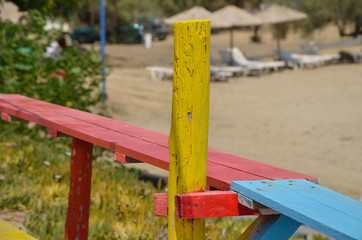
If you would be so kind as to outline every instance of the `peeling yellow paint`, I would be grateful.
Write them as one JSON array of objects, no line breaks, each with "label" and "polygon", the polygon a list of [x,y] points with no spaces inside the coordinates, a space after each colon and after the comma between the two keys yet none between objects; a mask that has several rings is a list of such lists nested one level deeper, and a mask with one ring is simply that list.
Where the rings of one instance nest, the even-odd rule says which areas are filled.
[{"label": "peeling yellow paint", "polygon": [[186,220],[178,219],[175,215],[175,194],[198,191],[205,191],[206,187],[206,168],[208,137],[209,106],[210,82],[210,52],[209,48],[210,36],[210,21],[206,20],[195,20],[191,21],[175,22],[174,31],[175,37],[173,86],[172,103],[172,118],[170,135],[169,140],[170,158],[169,173],[169,194],[168,221],[169,239],[205,239],[205,223],[203,219]]},{"label": "peeling yellow paint", "polygon": [[17,228],[6,222],[0,219],[0,239],[3,240],[17,240],[21,239],[28,240],[36,240],[36,239],[25,233],[21,231]]}]

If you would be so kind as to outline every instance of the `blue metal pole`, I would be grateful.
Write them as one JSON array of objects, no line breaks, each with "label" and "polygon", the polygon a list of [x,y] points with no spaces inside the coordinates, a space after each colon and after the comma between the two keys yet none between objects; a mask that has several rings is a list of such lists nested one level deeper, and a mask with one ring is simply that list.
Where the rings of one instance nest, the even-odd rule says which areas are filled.
[{"label": "blue metal pole", "polygon": [[102,100],[103,106],[105,106],[106,94],[106,81],[105,62],[105,43],[106,39],[105,30],[105,1],[107,0],[100,0],[100,37],[101,51],[102,71],[102,79],[103,77],[102,84]]}]

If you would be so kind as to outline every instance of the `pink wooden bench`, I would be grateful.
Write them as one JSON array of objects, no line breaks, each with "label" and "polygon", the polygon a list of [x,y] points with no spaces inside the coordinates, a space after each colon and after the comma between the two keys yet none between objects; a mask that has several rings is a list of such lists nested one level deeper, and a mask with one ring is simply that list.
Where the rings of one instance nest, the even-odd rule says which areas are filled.
[{"label": "pink wooden bench", "polygon": [[[50,135],[57,137],[65,135],[73,137],[70,176],[71,176],[68,213],[65,228],[66,239],[87,239],[91,181],[92,157],[93,144],[109,149],[115,153],[115,160],[124,163],[130,158],[167,170],[169,163],[168,136],[152,131],[93,114],[45,102],[14,94],[0,94],[0,105],[1,119],[6,121],[19,120],[19,119],[36,123],[47,128]],[[230,190],[233,181],[272,180],[295,179],[302,179],[317,182],[317,178],[272,166],[222,152],[209,148],[207,163],[207,185],[220,190]],[[248,215],[261,214],[260,210],[251,210],[238,203],[236,194],[231,193],[229,197],[233,203],[230,215]],[[218,214],[225,216],[225,212]],[[214,213],[209,216],[216,216]],[[83,181],[78,181],[79,177]],[[160,194],[159,199],[163,197]]]}]

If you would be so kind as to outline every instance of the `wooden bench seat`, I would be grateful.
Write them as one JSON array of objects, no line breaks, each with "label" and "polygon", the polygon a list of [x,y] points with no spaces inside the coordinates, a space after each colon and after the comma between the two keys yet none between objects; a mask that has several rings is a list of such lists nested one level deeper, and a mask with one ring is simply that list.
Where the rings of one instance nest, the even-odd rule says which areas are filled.
[{"label": "wooden bench seat", "polygon": [[0,219],[0,240],[36,240],[35,238],[20,230],[16,227]]},{"label": "wooden bench seat", "polygon": [[[282,180],[272,181],[268,180],[262,181],[236,181],[232,183],[233,190],[266,206],[298,222],[328,235],[334,238],[346,240],[351,239],[362,239],[362,203],[326,188],[308,181],[300,179],[294,180]],[[274,229],[273,239],[278,239]],[[270,239],[272,238],[259,238],[262,239]],[[281,226],[283,229],[287,226]]]},{"label": "wooden bench seat", "polygon": [[[0,94],[0,110],[2,119],[7,120],[11,116],[33,122],[48,128],[53,135],[59,132],[100,146],[115,152],[119,156],[126,156],[155,166],[163,169],[168,170],[169,159],[168,144],[168,136],[152,131],[121,122],[101,116],[33,99],[23,96],[15,94]],[[209,185],[218,189],[225,190],[229,190],[232,181],[239,180],[247,181],[268,179],[272,180],[283,179],[305,179],[317,182],[317,178],[272,166],[222,152],[209,148],[208,152],[207,175],[207,180]]]}]

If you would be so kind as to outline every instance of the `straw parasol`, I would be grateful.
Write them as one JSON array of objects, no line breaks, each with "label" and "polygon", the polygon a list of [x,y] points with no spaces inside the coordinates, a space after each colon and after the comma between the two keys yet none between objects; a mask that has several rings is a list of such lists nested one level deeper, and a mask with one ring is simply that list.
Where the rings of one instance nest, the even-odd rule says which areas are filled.
[{"label": "straw parasol", "polygon": [[212,13],[214,15],[232,24],[232,26],[237,27],[243,27],[254,26],[263,24],[263,21],[259,18],[251,14],[245,10],[233,5],[228,5]]},{"label": "straw parasol", "polygon": [[265,10],[259,12],[254,15],[261,19],[267,24],[276,24],[277,32],[277,44],[279,57],[280,59],[280,47],[279,24],[289,22],[301,20],[305,19],[309,16],[308,15],[304,13],[291,8],[290,8],[276,4],[273,4]]},{"label": "straw parasol", "polygon": [[[228,22],[232,25],[230,29],[230,48],[232,49],[234,44],[233,43],[233,29],[236,27],[243,27],[258,26],[263,24],[263,21],[261,19],[238,7],[233,5],[229,5],[222,8],[212,13],[214,15]],[[232,58],[232,51],[230,51],[230,61],[231,65],[233,63]]]},{"label": "straw parasol", "polygon": [[20,18],[25,14],[24,12],[20,12],[15,4],[11,2],[0,2],[0,19],[4,21],[7,20],[8,20],[14,23],[18,23]]},{"label": "straw parasol", "polygon": [[195,7],[165,19],[165,22],[170,25],[175,24],[173,23],[177,21],[196,20],[202,20],[202,19],[211,21],[210,25],[211,29],[215,29],[228,28],[232,25],[228,22],[215,16],[210,12],[204,8],[200,6],[195,6]]}]

